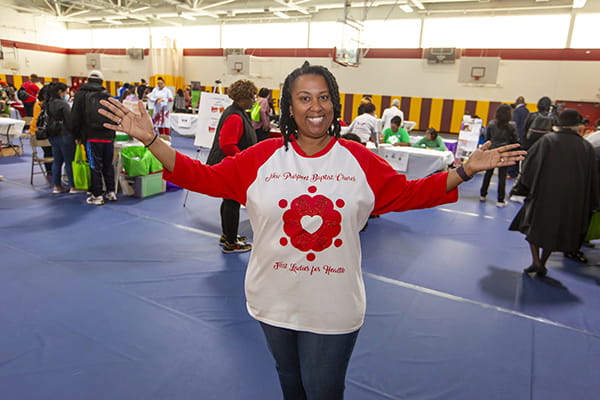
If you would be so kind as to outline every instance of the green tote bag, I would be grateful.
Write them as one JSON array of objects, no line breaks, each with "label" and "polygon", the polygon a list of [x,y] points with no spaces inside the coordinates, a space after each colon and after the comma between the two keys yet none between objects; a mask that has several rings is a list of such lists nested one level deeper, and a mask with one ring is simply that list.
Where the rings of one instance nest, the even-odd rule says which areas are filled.
[{"label": "green tote bag", "polygon": [[72,162],[72,169],[75,189],[86,190],[89,188],[91,177],[91,172],[89,164],[87,161],[85,149],[84,145],[80,143],[76,148],[74,159]]}]

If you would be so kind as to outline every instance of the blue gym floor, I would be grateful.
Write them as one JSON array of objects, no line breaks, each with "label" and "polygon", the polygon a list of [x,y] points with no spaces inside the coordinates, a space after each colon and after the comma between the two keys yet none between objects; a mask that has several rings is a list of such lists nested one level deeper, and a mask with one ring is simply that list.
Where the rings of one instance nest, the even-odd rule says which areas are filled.
[{"label": "blue gym floor", "polygon": [[[0,239],[0,398],[10,400],[175,399],[262,400],[281,399],[275,368],[258,324],[246,314],[243,281],[248,254],[223,255],[218,246],[220,200],[191,192],[184,207],[185,191],[170,192],[144,199],[120,196],[118,202],[96,207],[85,204],[85,195],[52,195],[39,174],[29,186],[30,147],[22,157],[0,157]],[[600,250],[584,248],[590,264],[581,265],[556,253],[549,258],[549,277],[541,280],[521,273],[531,260],[524,236],[506,229],[520,205],[510,202],[505,209],[495,208],[496,176],[486,203],[478,202],[481,175],[460,187],[460,202],[433,209],[386,215],[372,220],[362,236],[364,278],[367,291],[367,316],[348,370],[346,399],[354,400],[415,399],[579,399],[600,398]],[[173,146],[192,156],[197,155],[190,138],[174,137]],[[252,236],[247,216],[242,210],[240,233]]]}]

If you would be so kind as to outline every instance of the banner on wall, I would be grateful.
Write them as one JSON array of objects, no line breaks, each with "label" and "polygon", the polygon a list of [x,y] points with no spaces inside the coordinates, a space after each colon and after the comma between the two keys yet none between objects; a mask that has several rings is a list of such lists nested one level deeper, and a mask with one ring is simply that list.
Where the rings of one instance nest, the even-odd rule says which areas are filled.
[{"label": "banner on wall", "polygon": [[201,92],[198,114],[198,121],[194,144],[195,146],[211,148],[220,117],[226,108],[233,103],[232,99],[225,95],[215,93]]},{"label": "banner on wall", "polygon": [[467,159],[475,149],[476,151],[482,126],[482,119],[474,119],[467,115],[466,114],[463,118],[458,138],[456,153],[455,154],[458,159]]}]

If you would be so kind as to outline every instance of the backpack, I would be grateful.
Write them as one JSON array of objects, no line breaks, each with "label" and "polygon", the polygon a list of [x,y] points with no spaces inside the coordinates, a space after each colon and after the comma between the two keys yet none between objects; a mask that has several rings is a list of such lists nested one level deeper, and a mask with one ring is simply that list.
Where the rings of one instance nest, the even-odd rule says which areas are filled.
[{"label": "backpack", "polygon": [[58,100],[48,100],[43,103],[42,108],[46,107],[46,124],[45,131],[48,138],[56,137],[61,135],[62,131],[63,124],[63,120],[58,120],[53,117],[49,111],[51,101],[60,101]]},{"label": "backpack", "polygon": [[42,103],[40,115],[39,113],[36,123],[36,131],[35,135],[37,140],[44,140],[48,139],[47,127],[49,119],[48,110],[48,100]]},{"label": "backpack", "polygon": [[529,148],[543,135],[551,132],[554,121],[552,115],[549,113],[544,114],[540,113],[535,118],[530,126],[526,135],[525,142],[525,148]]},{"label": "backpack", "polygon": [[114,124],[114,122],[106,117],[103,116],[98,113],[98,109],[102,108],[108,111],[105,107],[100,104],[100,100],[107,100],[110,96],[107,91],[103,90],[104,91],[93,91],[86,93],[84,118],[85,124],[94,130],[102,130],[107,129],[102,125],[105,123]]},{"label": "backpack", "polygon": [[19,88],[16,94],[16,95],[19,100],[23,101],[27,100],[30,96],[30,95],[23,86],[22,88]]}]

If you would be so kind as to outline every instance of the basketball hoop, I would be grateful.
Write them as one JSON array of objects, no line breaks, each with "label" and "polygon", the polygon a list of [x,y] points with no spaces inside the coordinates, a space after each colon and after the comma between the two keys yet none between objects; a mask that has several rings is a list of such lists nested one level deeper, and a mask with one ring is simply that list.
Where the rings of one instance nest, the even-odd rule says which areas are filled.
[{"label": "basketball hoop", "polygon": [[472,79],[477,82],[483,77],[485,76],[486,68],[484,67],[472,67],[471,70],[471,74],[470,74]]}]

